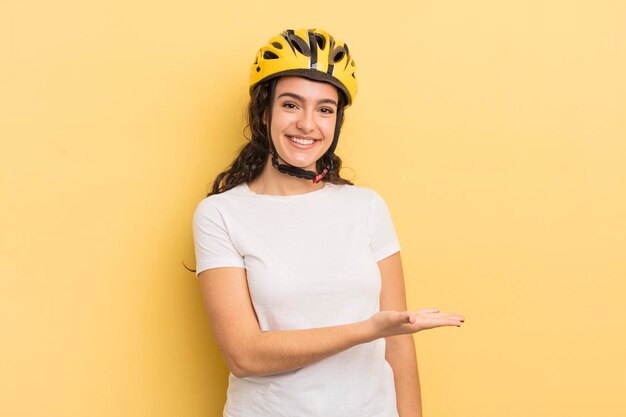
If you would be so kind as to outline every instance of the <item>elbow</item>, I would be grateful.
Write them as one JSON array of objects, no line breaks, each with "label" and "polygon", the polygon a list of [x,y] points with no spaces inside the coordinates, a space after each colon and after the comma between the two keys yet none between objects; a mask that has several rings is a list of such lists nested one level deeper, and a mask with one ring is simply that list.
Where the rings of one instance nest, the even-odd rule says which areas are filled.
[{"label": "elbow", "polygon": [[251,365],[255,362],[246,355],[240,355],[228,355],[225,359],[227,366],[229,370],[235,377],[240,378],[245,378],[254,376],[258,376],[261,374]]},{"label": "elbow", "polygon": [[241,364],[237,363],[232,363],[228,365],[229,371],[230,369],[231,374],[238,378],[245,378],[250,377],[255,375],[248,369],[242,366]]},{"label": "elbow", "polygon": [[239,339],[222,348],[222,355],[231,374],[238,378],[243,378],[268,375],[272,373],[273,369],[268,356],[260,346],[259,339],[250,337]]},{"label": "elbow", "polygon": [[237,368],[231,368],[230,370],[231,374],[238,378],[245,378],[249,377],[254,376],[253,374],[249,373],[244,370]]}]

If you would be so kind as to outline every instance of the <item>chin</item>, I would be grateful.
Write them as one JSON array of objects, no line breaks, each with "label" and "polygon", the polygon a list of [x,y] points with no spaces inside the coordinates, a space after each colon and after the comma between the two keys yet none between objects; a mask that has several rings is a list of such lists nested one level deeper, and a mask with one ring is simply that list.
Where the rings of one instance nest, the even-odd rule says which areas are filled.
[{"label": "chin", "polygon": [[286,162],[290,165],[304,170],[315,171],[316,171],[316,161],[312,162],[312,163],[307,161],[307,162],[300,161],[287,158]]},{"label": "chin", "polygon": [[305,170],[316,171],[316,164],[319,159],[323,156],[323,154],[315,157],[314,158],[308,157],[305,158],[296,156],[284,151],[282,152],[279,150],[280,159],[289,164],[295,167],[300,168]]}]

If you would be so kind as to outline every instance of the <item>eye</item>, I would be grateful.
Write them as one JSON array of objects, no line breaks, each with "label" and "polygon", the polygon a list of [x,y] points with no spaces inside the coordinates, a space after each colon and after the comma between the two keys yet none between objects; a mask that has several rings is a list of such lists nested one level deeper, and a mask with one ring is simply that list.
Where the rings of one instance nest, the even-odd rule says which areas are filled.
[{"label": "eye", "polygon": [[327,107],[322,107],[320,110],[322,113],[330,115],[334,113],[335,112],[333,108]]},{"label": "eye", "polygon": [[290,110],[298,108],[297,107],[297,105],[295,103],[291,102],[284,102],[282,105],[283,108],[290,109]]}]

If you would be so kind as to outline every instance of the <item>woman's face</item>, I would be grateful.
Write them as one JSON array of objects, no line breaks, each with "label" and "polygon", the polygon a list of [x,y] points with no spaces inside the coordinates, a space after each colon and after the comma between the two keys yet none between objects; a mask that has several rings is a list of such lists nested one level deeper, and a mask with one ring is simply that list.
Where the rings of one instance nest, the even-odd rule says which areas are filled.
[{"label": "woman's face", "polygon": [[315,171],[317,161],[329,148],[332,143],[336,121],[338,102],[338,91],[333,85],[300,77],[281,77],[277,83],[273,103],[270,131],[274,145],[281,159],[292,165],[303,169]]}]

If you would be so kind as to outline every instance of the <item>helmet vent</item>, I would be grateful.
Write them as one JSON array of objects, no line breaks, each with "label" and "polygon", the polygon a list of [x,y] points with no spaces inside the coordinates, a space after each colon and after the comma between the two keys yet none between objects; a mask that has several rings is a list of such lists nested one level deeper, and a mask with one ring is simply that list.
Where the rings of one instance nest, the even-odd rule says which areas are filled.
[{"label": "helmet vent", "polygon": [[342,60],[346,53],[345,49],[341,47],[339,47],[333,51],[332,57],[331,59],[333,63],[338,63]]},{"label": "helmet vent", "polygon": [[316,41],[320,50],[323,50],[325,47],[326,40],[325,39],[321,34],[317,33],[315,35]]},{"label": "helmet vent", "polygon": [[265,51],[263,55],[263,58],[266,59],[277,59],[280,57],[273,52],[269,51]]},{"label": "helmet vent", "polygon": [[284,48],[283,47],[281,43],[277,42],[272,42],[272,44],[275,48],[280,49]]},{"label": "helmet vent", "polygon": [[290,39],[291,39],[293,47],[299,52],[303,55],[309,57],[311,56],[311,51],[307,43],[300,37],[296,35],[292,35]]}]

